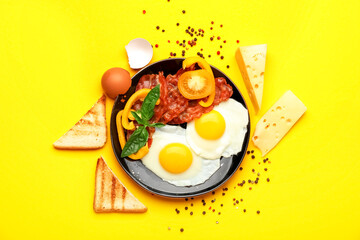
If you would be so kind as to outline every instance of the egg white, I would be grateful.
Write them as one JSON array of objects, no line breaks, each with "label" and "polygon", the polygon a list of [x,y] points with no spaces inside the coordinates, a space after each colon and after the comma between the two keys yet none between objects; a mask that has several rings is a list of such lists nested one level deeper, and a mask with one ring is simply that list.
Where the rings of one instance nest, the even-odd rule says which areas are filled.
[{"label": "egg white", "polygon": [[[153,141],[148,153],[142,159],[143,164],[154,173],[165,181],[177,186],[192,186],[200,184],[204,182],[208,179],[219,169],[220,165],[220,159],[211,160],[205,159],[195,154],[191,149],[187,143],[185,136],[185,129],[178,126],[167,125],[161,128],[156,128],[155,132],[153,135]],[[174,174],[167,171],[161,166],[159,159],[159,153],[164,147],[171,143],[181,143],[185,145],[189,148],[193,155],[193,161],[190,167],[184,172],[178,174]]]},{"label": "egg white", "polygon": [[218,105],[213,108],[218,112],[224,117],[226,126],[224,134],[218,139],[214,140],[208,140],[203,138],[196,132],[195,125],[195,121],[192,121],[187,124],[186,133],[186,139],[192,150],[198,155],[204,158],[211,159],[216,159],[222,157],[228,157],[241,151],[243,144],[245,135],[247,131],[248,119],[248,111],[244,108],[242,104],[231,98],[226,101],[222,102]]}]

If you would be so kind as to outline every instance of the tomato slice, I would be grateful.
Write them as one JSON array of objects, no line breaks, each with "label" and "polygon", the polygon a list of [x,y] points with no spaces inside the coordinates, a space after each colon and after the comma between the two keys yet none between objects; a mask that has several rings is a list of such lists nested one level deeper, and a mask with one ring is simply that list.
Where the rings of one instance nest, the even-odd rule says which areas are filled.
[{"label": "tomato slice", "polygon": [[213,85],[214,79],[213,74],[207,71],[208,70],[200,69],[202,70],[198,70],[190,71],[186,72],[181,75],[178,82],[178,88],[180,92],[185,98],[192,99],[199,99],[204,98],[208,96],[213,92],[215,92],[214,83]]}]

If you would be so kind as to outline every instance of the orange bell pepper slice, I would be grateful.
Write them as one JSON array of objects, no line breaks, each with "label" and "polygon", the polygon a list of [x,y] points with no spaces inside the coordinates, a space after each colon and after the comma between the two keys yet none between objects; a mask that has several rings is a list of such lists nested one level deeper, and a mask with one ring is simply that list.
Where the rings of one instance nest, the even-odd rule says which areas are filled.
[{"label": "orange bell pepper slice", "polygon": [[[206,102],[205,103],[202,99],[199,103],[202,107],[209,107],[213,102],[215,98],[215,90],[209,95],[209,96]],[[215,84],[214,83],[214,87],[215,89]]]},{"label": "orange bell pepper slice", "polygon": [[[202,99],[199,103],[200,105],[204,107],[208,107],[213,103],[215,96],[215,81],[213,73],[211,67],[203,58],[197,57],[189,57],[184,60],[182,66],[183,64],[183,69],[187,68],[196,63],[200,66],[199,67],[207,71],[210,75],[209,79],[208,80],[208,84],[211,86],[207,87],[212,90],[209,94],[205,96],[201,95],[203,97],[199,97],[198,99],[207,97],[208,96],[208,98],[205,103]],[[181,77],[180,77],[178,85],[179,90],[182,95],[187,98],[181,91],[181,85],[184,84],[180,81]],[[190,74],[194,72],[200,70],[194,70],[196,71],[185,72]],[[194,98],[188,98],[191,99],[196,99]],[[184,76],[187,77],[187,75]],[[186,73],[182,74],[183,75]]]},{"label": "orange bell pepper slice", "polygon": [[210,73],[213,74],[212,70],[210,66],[203,58],[194,56],[196,57],[189,57],[184,60],[182,65],[184,70],[186,68],[187,68],[196,63],[198,64],[200,68],[204,69]]}]

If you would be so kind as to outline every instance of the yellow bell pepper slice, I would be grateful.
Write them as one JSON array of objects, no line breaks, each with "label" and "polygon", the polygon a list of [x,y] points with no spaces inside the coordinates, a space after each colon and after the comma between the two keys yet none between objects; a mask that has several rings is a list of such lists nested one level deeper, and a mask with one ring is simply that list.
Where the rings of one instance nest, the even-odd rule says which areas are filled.
[{"label": "yellow bell pepper slice", "polygon": [[135,120],[134,116],[130,113],[133,111],[136,111],[134,109],[130,109],[128,116],[128,119],[131,120]]},{"label": "yellow bell pepper slice", "polygon": [[[119,111],[116,117],[116,122],[118,134],[118,136],[121,148],[123,149],[126,143],[124,131],[122,125],[122,119],[124,112],[124,110],[120,110],[122,111]],[[147,142],[146,145],[142,147],[139,151],[133,154],[129,155],[129,159],[130,158],[135,160],[143,158],[149,151],[148,144]]]},{"label": "yellow bell pepper slice", "polygon": [[[143,101],[148,93],[149,93],[151,89],[144,88],[137,91],[130,97],[125,106],[123,110],[122,123],[122,125],[125,129],[130,130],[135,130],[135,126],[133,122],[129,122],[129,116],[131,116],[132,116],[131,111],[134,111],[130,108],[134,105],[135,102],[139,100]],[[160,99],[156,102],[156,106],[157,105],[160,103]],[[131,120],[132,117],[130,117]]]}]

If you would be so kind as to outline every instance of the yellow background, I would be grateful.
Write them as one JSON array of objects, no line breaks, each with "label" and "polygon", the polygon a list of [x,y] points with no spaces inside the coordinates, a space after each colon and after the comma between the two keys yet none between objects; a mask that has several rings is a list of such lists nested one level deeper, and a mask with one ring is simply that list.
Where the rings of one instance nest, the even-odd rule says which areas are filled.
[{"label": "yellow background", "polygon": [[[360,239],[359,221],[360,213],[360,151],[359,142],[360,64],[359,1],[259,1],[255,0],[217,1],[160,0],[156,1],[12,1],[0,0],[0,97],[1,109],[0,126],[1,130],[0,193],[0,239],[178,239],[347,239]],[[92,151],[61,151],[53,149],[52,144],[75,123],[96,101],[102,94],[100,80],[104,71],[113,66],[122,67],[130,71],[124,46],[133,38],[143,37],[160,47],[155,49],[152,62],[168,58],[171,51],[180,55],[182,49],[175,44],[175,40],[190,39],[184,32],[187,26],[205,29],[205,37],[198,40],[198,44],[187,52],[187,56],[194,55],[203,47],[208,62],[221,69],[238,85],[250,108],[252,132],[258,119],[289,88],[304,102],[308,110],[290,132],[268,156],[271,163],[263,164],[259,151],[250,143],[249,150],[255,149],[255,161],[248,154],[242,163],[243,171],[239,171],[213,195],[209,194],[190,201],[166,199],[154,196],[142,189],[127,176],[115,159],[109,139],[104,148]],[[92,209],[96,160],[102,154],[117,176],[134,195],[149,208],[146,214],[95,214]],[[260,113],[255,116],[234,57],[236,46],[268,43],[263,104]],[[259,184],[233,188],[241,181],[255,178],[252,168],[261,173]],[[215,55],[221,41],[208,39],[213,35],[227,41],[220,50],[224,60]],[[107,99],[107,120],[109,124],[113,100]],[[233,206],[233,198],[245,200]],[[210,206],[216,209],[215,214],[208,210]],[[230,189],[222,196],[224,186]],[[202,198],[207,202],[206,207],[201,204]],[[175,208],[181,211],[176,215]]]}]

